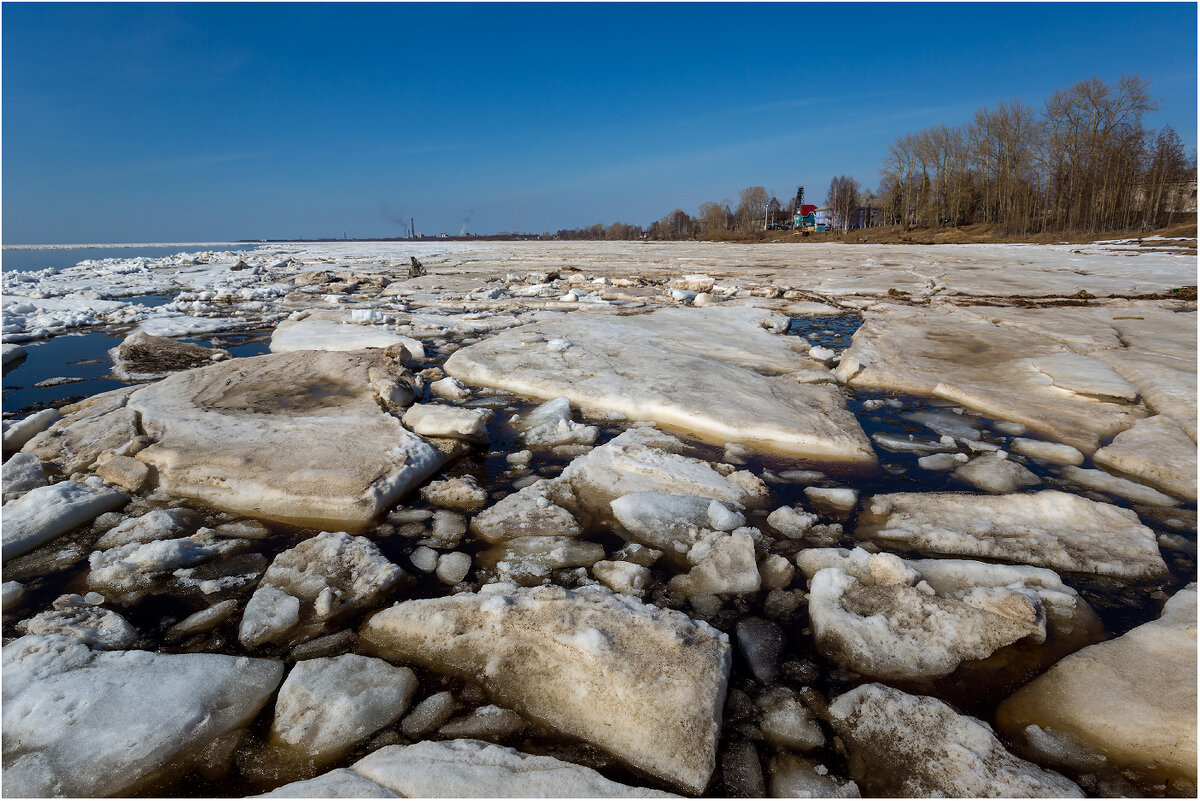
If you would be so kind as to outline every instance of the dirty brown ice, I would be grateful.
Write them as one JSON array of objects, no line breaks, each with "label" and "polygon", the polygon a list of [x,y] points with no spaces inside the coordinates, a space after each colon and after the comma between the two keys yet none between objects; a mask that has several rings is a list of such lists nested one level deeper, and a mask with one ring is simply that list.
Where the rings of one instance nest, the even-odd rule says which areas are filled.
[{"label": "dirty brown ice", "polygon": [[[490,796],[959,797],[1196,796],[1196,313],[1190,257],[1085,247],[470,243],[437,245],[270,245],[248,254],[199,253],[160,260],[152,273],[112,266],[113,298],[134,293],[134,278],[172,282],[178,296],[167,310],[96,309],[102,330],[125,337],[110,356],[122,388],[47,409],[5,414],[3,486],[3,794],[13,796]],[[96,274],[76,267],[16,288],[26,306],[69,293]],[[225,331],[222,348],[182,342],[196,331]]]}]

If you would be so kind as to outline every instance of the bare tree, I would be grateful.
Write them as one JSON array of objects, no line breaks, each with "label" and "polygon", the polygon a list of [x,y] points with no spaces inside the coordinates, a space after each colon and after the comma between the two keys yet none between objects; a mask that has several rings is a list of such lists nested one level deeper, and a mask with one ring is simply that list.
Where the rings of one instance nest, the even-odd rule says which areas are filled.
[{"label": "bare tree", "polygon": [[848,176],[836,176],[831,181],[826,203],[831,209],[834,225],[844,232],[854,223],[853,219],[859,207],[859,186],[856,180]]},{"label": "bare tree", "polygon": [[659,238],[675,240],[689,238],[695,235],[693,219],[685,212],[680,209],[676,209],[659,221]]},{"label": "bare tree", "polygon": [[704,236],[710,236],[730,229],[732,214],[727,204],[721,204],[713,202],[705,202],[700,205],[697,221]]},{"label": "bare tree", "polygon": [[739,204],[735,214],[738,230],[748,232],[762,229],[764,225],[764,217],[769,197],[767,190],[761,186],[752,186],[742,189],[739,193]]},{"label": "bare tree", "polygon": [[1058,91],[1046,100],[1041,114],[1019,100],[1005,102],[993,109],[980,109],[970,124],[960,127],[936,126],[898,138],[889,149],[881,173],[880,195],[885,221],[907,225],[956,225],[972,222],[1001,223],[1011,234],[1040,230],[1114,230],[1160,214],[1164,171],[1153,165],[1179,162],[1177,155],[1169,157],[1145,133],[1140,119],[1155,106],[1144,79],[1129,75],[1113,85],[1095,77]]},{"label": "bare tree", "polygon": [[1183,142],[1173,128],[1166,126],[1157,133],[1149,157],[1149,167],[1142,189],[1145,199],[1145,215],[1143,225],[1169,225],[1175,212],[1183,199],[1181,189],[1188,172],[1188,162]]},{"label": "bare tree", "polygon": [[1133,175],[1139,166],[1131,161],[1142,153],[1143,146],[1142,115],[1156,108],[1146,81],[1138,76],[1125,76],[1115,86],[1095,77],[1056,92],[1046,101],[1044,115],[1046,134],[1043,152],[1049,179],[1049,210],[1058,228],[1095,231],[1130,220]]}]

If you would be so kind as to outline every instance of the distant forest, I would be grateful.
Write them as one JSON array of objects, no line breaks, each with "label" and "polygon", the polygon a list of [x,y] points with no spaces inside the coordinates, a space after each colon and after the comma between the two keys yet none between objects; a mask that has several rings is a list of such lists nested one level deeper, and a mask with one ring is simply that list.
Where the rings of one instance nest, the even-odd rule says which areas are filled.
[{"label": "distant forest", "polygon": [[[1037,109],[1017,99],[977,111],[970,123],[952,127],[943,124],[899,137],[889,148],[881,166],[879,187],[872,191],[846,175],[834,178],[824,199],[838,228],[878,225],[916,227],[956,227],[974,223],[997,223],[1010,236],[1045,232],[1086,233],[1160,227],[1170,223],[1173,213],[1195,205],[1195,154],[1188,155],[1178,134],[1168,126],[1156,131],[1143,127],[1143,115],[1156,109],[1146,80],[1128,75],[1113,85],[1095,77],[1055,92]],[[786,203],[770,195],[763,186],[742,188],[737,201],[703,202],[694,216],[678,208],[647,226],[618,222],[557,231],[558,239],[604,240],[639,239],[739,238],[746,233],[790,225],[793,211],[808,199],[802,186]]]}]

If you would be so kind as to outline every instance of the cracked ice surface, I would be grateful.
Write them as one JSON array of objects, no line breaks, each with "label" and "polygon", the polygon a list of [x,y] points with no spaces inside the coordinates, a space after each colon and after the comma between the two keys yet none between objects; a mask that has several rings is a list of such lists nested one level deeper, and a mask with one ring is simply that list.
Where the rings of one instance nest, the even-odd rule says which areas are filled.
[{"label": "cracked ice surface", "polygon": [[[137,327],[176,336],[229,329],[221,344],[234,357],[6,422],[5,536],[24,508],[51,539],[5,561],[5,786],[84,793],[299,794],[653,795],[666,788],[710,795],[985,794],[1088,795],[1194,795],[1194,762],[1177,759],[1194,727],[1194,620],[1177,614],[1195,574],[1196,305],[1169,291],[1195,282],[1194,256],[1095,246],[860,246],[829,244],[424,242],[271,244],[250,252],[193,251],[159,259],[96,259],[70,269],[4,275],[3,340],[12,343],[84,328],[125,336]],[[88,498],[76,519],[59,492],[126,480],[108,512]],[[997,703],[1024,688],[1019,719],[996,740]],[[16,384],[45,358],[35,343],[5,368]],[[1110,709],[1131,709],[1117,744],[1096,741]],[[238,358],[242,342],[271,334],[273,356]],[[943,492],[967,476],[998,495]],[[1053,686],[1077,686],[1084,703],[1064,704]],[[173,296],[163,307],[137,302],[146,293]],[[259,712],[285,672],[291,684]],[[460,366],[485,377],[459,383]]]},{"label": "cracked ice surface", "polygon": [[873,464],[874,451],[834,387],[799,383],[787,373],[820,367],[807,356],[807,344],[801,338],[772,336],[759,325],[768,314],[740,307],[694,310],[667,309],[635,316],[576,316],[515,328],[453,354],[445,369],[467,383],[504,389],[543,399],[565,396],[578,405],[615,411],[630,417],[676,427],[718,442],[730,441],[820,461]]}]

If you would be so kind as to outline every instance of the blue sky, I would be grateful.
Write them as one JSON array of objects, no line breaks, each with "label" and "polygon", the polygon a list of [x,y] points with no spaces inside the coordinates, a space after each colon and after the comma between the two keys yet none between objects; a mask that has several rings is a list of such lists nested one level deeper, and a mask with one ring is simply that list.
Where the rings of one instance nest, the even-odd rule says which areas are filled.
[{"label": "blue sky", "polygon": [[1053,91],[1095,74],[1109,81],[1135,71],[1148,79],[1161,108],[1145,120],[1151,128],[1170,123],[1192,150],[1196,144],[1196,4],[565,4],[9,4],[3,5],[3,243],[174,241],[289,237],[398,235],[410,216],[424,233],[541,231],[619,220],[646,224],[679,207],[694,214],[700,202],[735,197],[742,186],[761,184],[785,200],[802,183],[810,197],[822,198],[832,176],[845,173],[875,187],[887,146],[898,136],[936,123],[965,123],[977,108],[1017,97],[1037,106]]}]

